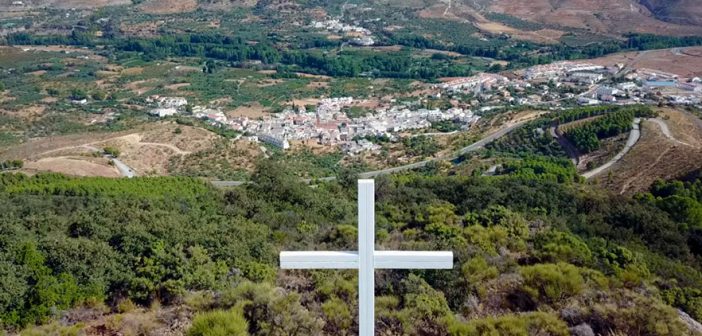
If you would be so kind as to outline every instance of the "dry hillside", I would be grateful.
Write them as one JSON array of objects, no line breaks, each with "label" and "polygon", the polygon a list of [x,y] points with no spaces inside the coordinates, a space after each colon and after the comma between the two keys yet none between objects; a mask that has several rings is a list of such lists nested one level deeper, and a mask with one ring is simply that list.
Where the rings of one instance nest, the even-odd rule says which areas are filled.
[{"label": "dry hillside", "polygon": [[[587,29],[600,33],[614,33],[639,32],[674,35],[698,34],[702,32],[702,26],[681,25],[660,20],[645,6],[639,4],[638,0],[563,0],[559,1],[543,0],[493,0],[488,9],[496,12],[508,14],[524,19],[548,24]],[[684,6],[680,0],[681,5],[678,10],[688,10],[693,12],[702,10],[702,2],[696,1],[690,1]]]},{"label": "dry hillside", "polygon": [[[424,6],[419,9],[420,16],[429,16],[449,19],[457,18],[485,24],[483,14],[491,12],[506,14],[525,20],[549,25],[585,29],[604,34],[635,32],[650,33],[665,35],[693,35],[702,33],[702,1],[693,0],[530,0],[427,0],[410,2],[413,8]],[[389,2],[399,6],[403,5],[405,1],[396,0],[372,0],[380,5]]]},{"label": "dry hillside", "polygon": [[683,24],[687,24],[702,25],[702,3],[698,0],[640,0],[642,4],[646,6],[655,16],[662,20],[672,22]]}]

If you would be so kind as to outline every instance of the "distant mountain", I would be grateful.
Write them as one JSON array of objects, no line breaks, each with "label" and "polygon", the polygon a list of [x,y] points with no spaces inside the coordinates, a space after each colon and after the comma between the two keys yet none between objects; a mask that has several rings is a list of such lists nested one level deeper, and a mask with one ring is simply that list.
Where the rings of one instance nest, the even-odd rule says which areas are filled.
[{"label": "distant mountain", "polygon": [[[702,0],[363,0],[371,6],[390,7],[418,12],[422,18],[455,19],[476,23],[480,23],[482,28],[490,24],[489,14],[494,13],[503,14],[542,25],[550,29],[565,30],[572,28],[587,30],[597,34],[618,35],[630,32],[650,33],[664,35],[702,35]],[[0,0],[0,11],[23,11],[41,8],[93,8],[116,5],[139,4],[139,8],[146,12],[162,14],[194,11],[198,8],[209,10],[225,10],[237,7],[256,7],[279,11],[283,10],[296,11],[302,6],[308,5],[324,7],[334,7],[339,5],[335,1],[308,0],[106,0]],[[515,36],[515,32],[507,30],[511,34]],[[521,29],[517,25],[511,27]]]},{"label": "distant mountain", "polygon": [[702,1],[698,0],[415,0],[411,1],[397,0],[366,0],[370,3],[377,5],[389,5],[422,10],[423,17],[432,16],[436,18],[457,18],[472,21],[480,21],[489,13],[505,14],[521,19],[554,27],[573,28],[589,30],[595,33],[616,35],[631,32],[651,33],[665,35],[702,35]]},{"label": "distant mountain", "polygon": [[510,15],[523,19],[547,24],[586,29],[599,33],[614,33],[639,32],[672,35],[702,34],[702,1],[696,0],[480,0],[476,1],[464,0],[465,4],[480,5],[482,11],[491,11]]},{"label": "distant mountain", "polygon": [[641,4],[654,14],[658,19],[670,22],[682,24],[702,25],[702,1],[696,0],[640,0]]}]

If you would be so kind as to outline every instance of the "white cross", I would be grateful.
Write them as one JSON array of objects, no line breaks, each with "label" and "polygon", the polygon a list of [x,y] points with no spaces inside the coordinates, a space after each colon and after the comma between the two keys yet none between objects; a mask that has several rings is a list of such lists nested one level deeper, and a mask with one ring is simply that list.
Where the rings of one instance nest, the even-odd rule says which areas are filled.
[{"label": "white cross", "polygon": [[280,269],[359,269],[359,336],[373,336],[375,324],[374,313],[374,269],[453,269],[453,253],[449,251],[438,252],[420,251],[375,251],[375,218],[374,207],[375,199],[374,180],[358,180],[358,218],[359,222],[358,243],[359,252],[322,251],[280,252]]}]

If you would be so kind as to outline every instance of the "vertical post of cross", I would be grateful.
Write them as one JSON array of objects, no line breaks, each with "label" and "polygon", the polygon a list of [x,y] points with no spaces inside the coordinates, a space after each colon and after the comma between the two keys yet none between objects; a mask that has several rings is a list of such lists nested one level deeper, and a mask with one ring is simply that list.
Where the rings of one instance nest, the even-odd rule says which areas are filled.
[{"label": "vertical post of cross", "polygon": [[358,184],[358,214],[359,222],[358,243],[359,265],[359,336],[374,336],[374,267],[375,233],[375,221],[374,214],[375,195],[374,180],[360,180]]}]

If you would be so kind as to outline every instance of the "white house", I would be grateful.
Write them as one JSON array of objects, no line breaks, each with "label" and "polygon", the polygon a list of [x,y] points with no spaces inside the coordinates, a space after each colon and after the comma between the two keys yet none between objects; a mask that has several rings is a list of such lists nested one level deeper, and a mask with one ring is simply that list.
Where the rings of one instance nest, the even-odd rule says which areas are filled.
[{"label": "white house", "polygon": [[177,109],[172,107],[170,108],[157,108],[150,110],[150,114],[163,118],[165,117],[172,116],[178,113]]},{"label": "white house", "polygon": [[258,140],[280,148],[285,150],[290,148],[290,144],[289,143],[286,139],[281,136],[278,136],[270,134],[259,134],[258,136]]}]

